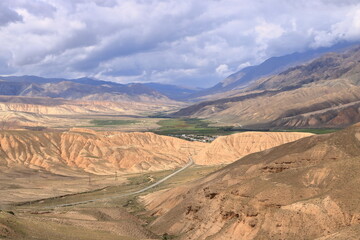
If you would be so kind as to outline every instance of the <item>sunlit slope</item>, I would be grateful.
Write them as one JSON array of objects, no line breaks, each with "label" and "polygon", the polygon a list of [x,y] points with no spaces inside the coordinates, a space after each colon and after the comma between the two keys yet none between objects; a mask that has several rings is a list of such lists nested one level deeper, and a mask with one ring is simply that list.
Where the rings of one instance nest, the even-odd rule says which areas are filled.
[{"label": "sunlit slope", "polygon": [[[124,133],[100,132],[78,129],[74,129],[68,132],[5,131],[0,132],[0,146],[1,165],[5,167],[10,167],[18,165],[24,165],[30,168],[40,168],[55,173],[65,173],[68,171],[83,171],[98,174],[112,174],[116,171],[130,171],[134,172],[170,169],[181,166],[188,162],[187,149],[182,148],[187,146],[187,142],[180,139],[169,137],[156,135],[152,133]],[[192,143],[191,148],[202,147],[203,143]]]},{"label": "sunlit slope", "polygon": [[358,233],[360,222],[360,125],[358,124],[345,130],[327,135],[318,135],[305,138],[264,151],[249,155],[206,177],[190,185],[146,196],[143,200],[152,214],[160,216],[152,225],[152,229],[159,233],[167,232],[181,236],[180,239],[311,239],[325,237],[321,239],[349,239]]}]

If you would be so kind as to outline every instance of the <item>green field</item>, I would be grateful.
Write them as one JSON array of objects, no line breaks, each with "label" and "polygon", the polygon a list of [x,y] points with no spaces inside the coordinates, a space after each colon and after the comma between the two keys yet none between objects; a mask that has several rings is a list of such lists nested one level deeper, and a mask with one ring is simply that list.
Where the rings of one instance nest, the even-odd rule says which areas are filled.
[{"label": "green field", "polygon": [[90,123],[96,126],[101,126],[118,125],[125,125],[137,123],[139,121],[133,120],[91,120]]},{"label": "green field", "polygon": [[235,132],[229,131],[230,127],[216,127],[208,126],[212,123],[206,120],[191,118],[182,118],[180,119],[167,119],[158,121],[157,124],[161,126],[159,129],[154,130],[155,133],[163,135],[189,134],[214,135],[227,135]]},{"label": "green field", "polygon": [[317,134],[326,134],[335,132],[340,130],[342,129],[327,129],[323,128],[325,129],[292,129],[284,130],[280,130],[278,131],[287,132],[303,132]]},{"label": "green field", "polygon": [[163,135],[175,135],[184,134],[207,135],[227,135],[235,133],[250,131],[276,132],[305,132],[317,134],[325,134],[335,132],[341,129],[329,129],[325,128],[313,129],[250,129],[238,128],[230,126],[222,126],[220,127],[210,126],[211,122],[207,120],[192,118],[178,118],[174,119],[164,119],[157,122],[161,127],[153,131],[156,133]]}]

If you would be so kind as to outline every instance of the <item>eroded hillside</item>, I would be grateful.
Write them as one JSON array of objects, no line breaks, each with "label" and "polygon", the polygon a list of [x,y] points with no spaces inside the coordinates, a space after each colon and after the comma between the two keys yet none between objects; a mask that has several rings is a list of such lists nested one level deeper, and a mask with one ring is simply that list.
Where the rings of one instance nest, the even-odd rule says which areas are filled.
[{"label": "eroded hillside", "polygon": [[270,148],[311,135],[306,133],[281,133],[253,132],[236,134],[219,138],[212,143],[189,142],[181,139],[148,133],[100,132],[83,129],[73,129],[65,132],[55,131],[37,131],[9,130],[0,132],[0,149],[1,165],[5,167],[24,166],[31,168],[41,168],[53,173],[65,174],[74,171],[83,171],[98,174],[113,174],[115,170],[132,172],[164,170],[178,167],[188,162],[188,154],[192,153],[196,164],[205,165],[212,165],[230,163],[239,158],[254,152]]},{"label": "eroded hillside", "polygon": [[[5,131],[0,132],[1,158],[1,165],[5,167],[13,167],[17,165],[24,165],[30,168],[41,168],[54,173],[64,174],[73,171],[83,171],[98,174],[113,174],[115,170],[120,170],[136,172],[143,171],[151,171],[169,169],[180,166],[188,162],[186,151],[187,142],[180,139],[169,137],[156,135],[152,133],[124,133],[98,132],[80,129],[74,129],[67,132]],[[202,148],[203,144],[194,142],[189,146],[192,148]]]}]

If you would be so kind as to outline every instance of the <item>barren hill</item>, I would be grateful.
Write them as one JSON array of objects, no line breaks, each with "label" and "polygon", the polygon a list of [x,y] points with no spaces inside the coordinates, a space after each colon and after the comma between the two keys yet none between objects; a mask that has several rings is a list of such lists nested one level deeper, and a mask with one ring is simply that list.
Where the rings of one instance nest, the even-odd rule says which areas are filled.
[{"label": "barren hill", "polygon": [[[70,174],[75,171],[79,171],[88,172],[96,174],[113,174],[115,170],[132,172],[151,171],[169,169],[184,165],[188,160],[183,147],[188,143],[180,139],[169,137],[156,135],[152,133],[124,133],[98,132],[80,129],[74,129],[67,132],[47,132],[25,131],[0,131],[0,166],[8,168],[10,167],[25,166],[35,169],[43,169],[53,173],[65,174]],[[197,148],[201,148],[205,144],[193,142],[190,147]]]},{"label": "barren hill", "polygon": [[82,116],[89,115],[102,116],[100,115],[114,116],[125,115],[123,116],[134,115],[138,116],[155,113],[162,111],[168,111],[178,106],[172,102],[164,103],[140,102],[126,102],[92,101],[68,100],[56,98],[29,97],[13,96],[0,96],[0,129],[12,128],[11,126],[3,127],[2,124],[10,125],[15,124],[18,126],[26,127],[41,126],[46,127],[86,125],[86,120],[74,122],[73,118],[81,118]]},{"label": "barren hill", "polygon": [[259,79],[246,88],[236,94],[232,92],[232,96],[211,101],[207,101],[182,109],[173,115],[179,117],[189,117],[208,118],[221,124],[230,124],[252,127],[256,126],[296,128],[307,127],[342,127],[355,123],[360,120],[360,80],[360,47],[355,47],[340,53],[331,53],[305,64],[290,68],[278,74]]},{"label": "barren hill", "polygon": [[227,136],[223,136],[219,137],[200,151],[194,158],[197,164],[204,165],[208,165],[228,163],[234,162],[236,160],[247,155],[274,147],[283,144],[297,140],[304,137],[313,135],[309,133],[273,132],[245,132],[241,133],[234,134]]},{"label": "barren hill", "polygon": [[306,133],[241,133],[219,138],[210,144],[197,142],[190,142],[176,138],[147,133],[135,132],[131,133],[119,132],[99,132],[78,128],[66,132],[52,131],[6,130],[0,132],[0,166],[8,168],[19,166],[24,166],[35,169],[43,169],[52,173],[71,174],[78,171],[99,174],[113,174],[115,170],[135,172],[170,169],[181,166],[188,162],[188,151],[195,153],[194,159],[196,164],[205,165],[212,165],[230,163],[241,157],[260,150],[266,149],[311,135]]},{"label": "barren hill", "polygon": [[96,101],[90,100],[86,101],[70,100],[55,98],[31,97],[7,96],[0,96],[0,111],[7,112],[23,112],[41,114],[59,115],[82,114],[90,114],[88,113],[99,114],[103,113],[110,114],[137,114],[147,111],[147,112],[167,110],[175,104],[170,102],[162,104],[157,103],[153,103],[125,101],[121,102],[101,101]]},{"label": "barren hill", "polygon": [[251,154],[204,178],[189,185],[148,195],[143,200],[152,215],[159,216],[152,225],[152,229],[158,233],[165,233],[180,235],[180,239],[282,239],[357,239],[360,222],[360,123],[345,130],[333,134],[313,136],[257,153]]}]

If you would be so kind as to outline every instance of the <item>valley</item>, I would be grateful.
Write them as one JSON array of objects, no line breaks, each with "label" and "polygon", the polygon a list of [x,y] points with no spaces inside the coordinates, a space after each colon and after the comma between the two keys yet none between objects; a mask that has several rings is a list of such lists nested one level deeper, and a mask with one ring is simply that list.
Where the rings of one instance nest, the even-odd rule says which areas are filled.
[{"label": "valley", "polygon": [[[32,75],[0,75],[0,239],[22,240],[75,239],[172,240],[305,239],[328,240],[357,239],[360,234],[360,164],[360,47],[355,40],[271,57],[260,61],[227,64],[219,64],[214,68],[206,67],[206,73],[199,81],[211,80],[212,71],[219,76],[227,75],[222,81],[210,87],[186,86],[186,76],[197,76],[199,69],[188,68],[173,70],[167,64],[168,58],[149,61],[143,56],[148,65],[161,62],[166,73],[147,69],[133,73],[129,70],[115,71],[110,65],[132,69],[143,62],[139,59],[128,65],[122,62],[88,65],[96,70],[105,66],[108,72],[127,75],[118,77],[100,73],[79,78],[43,77]],[[165,41],[154,49],[145,51],[149,56],[170,44]],[[176,54],[172,58],[190,63],[188,56]],[[169,84],[168,74],[174,77],[179,86]],[[198,66],[206,65],[207,60],[200,58],[195,61]],[[210,49],[220,55],[220,48],[204,44]],[[86,76],[80,72],[66,76]],[[195,41],[190,37],[185,37],[184,41]],[[172,47],[182,49],[179,42]],[[105,48],[104,58],[111,52]],[[96,76],[103,76],[107,80],[99,80]],[[134,41],[142,43],[142,37]]]}]

